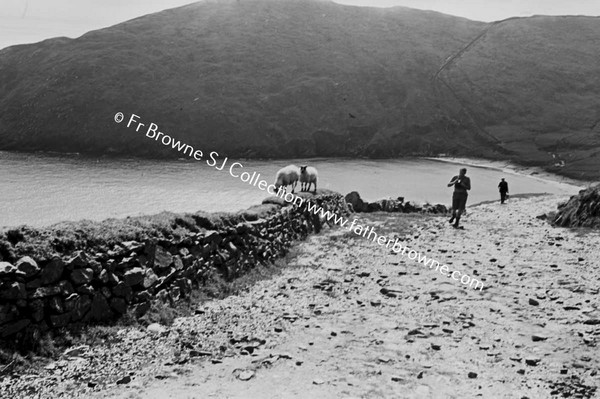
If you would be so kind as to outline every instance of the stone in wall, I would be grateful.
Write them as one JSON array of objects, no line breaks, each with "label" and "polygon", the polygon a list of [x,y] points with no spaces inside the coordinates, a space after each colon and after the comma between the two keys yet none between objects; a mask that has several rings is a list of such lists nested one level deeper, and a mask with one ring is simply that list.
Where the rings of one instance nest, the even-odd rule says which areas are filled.
[{"label": "stone in wall", "polygon": [[443,214],[450,212],[445,205],[437,204],[435,205],[427,204],[420,206],[413,204],[408,201],[404,203],[404,197],[399,197],[396,199],[385,199],[369,203],[362,200],[358,192],[354,191],[345,196],[345,200],[354,212],[387,212],[410,213],[420,213]]}]

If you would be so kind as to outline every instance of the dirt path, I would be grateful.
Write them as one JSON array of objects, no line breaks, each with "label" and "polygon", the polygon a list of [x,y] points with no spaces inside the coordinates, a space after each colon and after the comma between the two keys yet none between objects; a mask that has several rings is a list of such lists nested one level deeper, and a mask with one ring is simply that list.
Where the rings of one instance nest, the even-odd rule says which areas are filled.
[{"label": "dirt path", "polygon": [[[142,398],[431,398],[546,398],[566,394],[581,398],[598,397],[600,354],[596,346],[600,340],[599,277],[600,235],[552,228],[534,216],[555,208],[559,197],[539,197],[516,200],[505,206],[487,204],[473,208],[464,220],[466,230],[454,230],[441,218],[424,222],[411,218],[417,232],[409,241],[411,246],[469,274],[483,278],[489,288],[481,292],[468,289],[434,271],[342,229],[332,229],[299,244],[297,255],[283,274],[257,284],[246,294],[207,304],[203,314],[179,320],[155,339],[180,343],[172,358],[158,357],[148,372],[135,374],[131,382],[100,393],[95,397]],[[389,235],[402,230],[407,218],[391,214],[365,217],[365,224],[375,226],[378,233]],[[220,350],[203,352],[196,343],[209,331],[212,342],[227,342]],[[380,293],[382,286],[400,290],[396,299]]]}]

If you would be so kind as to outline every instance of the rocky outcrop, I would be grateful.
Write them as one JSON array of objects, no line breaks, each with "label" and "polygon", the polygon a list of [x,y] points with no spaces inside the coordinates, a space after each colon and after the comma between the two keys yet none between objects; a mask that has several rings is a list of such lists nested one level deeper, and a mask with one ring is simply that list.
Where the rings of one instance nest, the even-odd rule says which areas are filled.
[{"label": "rocky outcrop", "polygon": [[554,225],[565,227],[583,227],[600,228],[600,185],[580,191],[577,195],[571,197],[567,202],[563,203],[558,206],[558,211],[551,219]]},{"label": "rocky outcrop", "polygon": [[[175,302],[206,282],[209,276],[216,274],[228,281],[240,276],[257,265],[285,255],[292,242],[320,229],[320,219],[307,211],[306,203],[299,207],[282,204],[260,205],[239,213],[222,216],[219,223],[212,223],[205,217],[194,214],[197,226],[190,225],[176,236],[156,236],[140,241],[123,241],[110,246],[95,247],[91,245],[71,252],[52,256],[40,255],[39,259],[26,255],[14,260],[7,256],[0,257],[0,338],[32,337],[41,332],[66,326],[108,321],[116,318],[131,310],[136,317],[144,316],[154,300]],[[311,197],[311,201],[341,215],[348,214],[348,208],[342,196],[332,192],[320,191],[319,195]],[[9,238],[15,232],[7,232],[0,240],[6,246],[11,246]],[[17,253],[19,249],[11,248],[10,253]],[[81,242],[93,241],[82,237]]]},{"label": "rocky outcrop", "polygon": [[345,196],[345,200],[354,212],[365,212],[367,208],[366,204],[364,202],[361,198],[359,193],[355,191],[349,193]]},{"label": "rocky outcrop", "polygon": [[443,214],[449,211],[445,205],[437,204],[436,205],[426,204],[422,206],[410,203],[409,201],[404,202],[404,197],[399,197],[396,199],[384,199],[371,203],[366,202],[362,200],[359,193],[354,191],[345,196],[345,200],[354,212],[375,212],[379,211],[386,212],[411,213],[422,213]]}]

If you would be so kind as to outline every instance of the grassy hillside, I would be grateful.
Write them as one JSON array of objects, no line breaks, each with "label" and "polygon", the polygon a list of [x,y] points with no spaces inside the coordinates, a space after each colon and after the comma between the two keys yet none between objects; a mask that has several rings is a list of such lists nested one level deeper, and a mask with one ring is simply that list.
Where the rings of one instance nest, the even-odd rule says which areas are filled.
[{"label": "grassy hillside", "polygon": [[[344,6],[320,0],[223,0],[202,2],[142,17],[74,39],[58,38],[31,45],[15,46],[0,51],[0,150],[37,150],[149,156],[178,156],[175,152],[112,120],[116,111],[139,114],[143,122],[157,122],[160,130],[201,149],[237,157],[368,156],[381,157],[439,153],[530,161],[547,167],[555,162],[548,150],[569,135],[582,145],[572,148],[582,160],[578,165],[597,165],[597,158],[591,158],[600,128],[590,123],[600,120],[593,93],[598,93],[598,52],[592,50],[600,25],[597,19],[572,17],[519,19],[491,25],[436,13],[401,8],[383,9]],[[570,160],[564,169],[573,175],[581,172]],[[488,33],[469,47],[472,40],[489,28]],[[586,178],[600,173],[586,168]]]},{"label": "grassy hillside", "polygon": [[589,17],[533,17],[524,19],[511,19],[490,25],[485,33],[465,52],[444,67],[438,76],[450,85],[463,105],[475,116],[482,127],[501,142],[502,147],[512,152],[517,159],[534,163],[552,163],[565,165],[549,169],[580,178],[600,177],[600,100],[600,54],[597,50],[600,36],[600,19]]},{"label": "grassy hillside", "polygon": [[428,148],[428,142],[443,151],[447,141],[431,131],[461,122],[448,120],[445,108],[432,89],[431,77],[446,55],[466,44],[481,28],[482,24],[442,15],[399,8],[392,11],[342,6],[326,1],[291,1],[254,0],[203,2],[139,18],[107,29],[91,32],[76,40],[54,39],[33,45],[12,47],[0,52],[0,104],[5,111],[0,117],[0,135],[3,149],[38,149],[64,151],[135,153],[143,155],[157,155],[165,148],[113,123],[112,117],[116,111],[133,112],[159,124],[163,130],[196,145],[232,155],[266,156],[343,155],[349,154],[392,155]]}]

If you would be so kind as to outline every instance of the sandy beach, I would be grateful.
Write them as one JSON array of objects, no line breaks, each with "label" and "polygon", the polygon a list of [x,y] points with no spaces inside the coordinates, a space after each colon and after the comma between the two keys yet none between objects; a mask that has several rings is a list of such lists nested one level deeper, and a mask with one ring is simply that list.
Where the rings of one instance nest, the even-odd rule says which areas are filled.
[{"label": "sandy beach", "polygon": [[524,175],[537,180],[556,183],[558,185],[582,189],[598,182],[574,179],[545,171],[542,167],[524,166],[509,162],[497,161],[473,158],[453,157],[425,157],[423,158],[435,161],[467,166],[472,166],[482,168],[488,168],[502,171],[509,175]]}]

